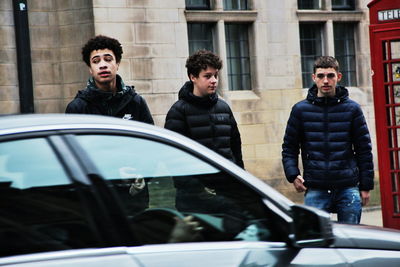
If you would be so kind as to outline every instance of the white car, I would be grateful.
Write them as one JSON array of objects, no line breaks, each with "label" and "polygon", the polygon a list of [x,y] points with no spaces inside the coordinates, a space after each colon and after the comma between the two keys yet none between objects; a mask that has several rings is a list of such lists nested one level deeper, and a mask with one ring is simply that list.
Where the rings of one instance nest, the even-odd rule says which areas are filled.
[{"label": "white car", "polygon": [[202,266],[400,266],[400,231],[368,226],[343,225],[332,223],[328,214],[320,210],[293,203],[262,181],[214,152],[183,136],[155,126],[108,117],[89,115],[42,114],[38,115],[13,115],[0,117],[0,266],[28,267],[100,266]]}]

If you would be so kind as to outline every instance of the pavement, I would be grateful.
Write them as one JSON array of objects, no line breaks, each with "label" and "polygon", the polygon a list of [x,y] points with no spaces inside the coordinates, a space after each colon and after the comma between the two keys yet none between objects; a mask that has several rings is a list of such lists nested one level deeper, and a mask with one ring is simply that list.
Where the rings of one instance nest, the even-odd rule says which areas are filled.
[{"label": "pavement", "polygon": [[[363,208],[363,210],[361,218],[361,224],[377,226],[383,226],[382,217],[382,213],[381,206],[373,206],[371,207],[367,207]],[[337,220],[336,214],[332,214],[332,220]]]},{"label": "pavement", "polygon": [[382,213],[381,206],[377,206],[373,207],[369,207],[363,208],[363,210],[361,218],[361,224],[371,225],[378,226],[383,226],[382,217]]}]

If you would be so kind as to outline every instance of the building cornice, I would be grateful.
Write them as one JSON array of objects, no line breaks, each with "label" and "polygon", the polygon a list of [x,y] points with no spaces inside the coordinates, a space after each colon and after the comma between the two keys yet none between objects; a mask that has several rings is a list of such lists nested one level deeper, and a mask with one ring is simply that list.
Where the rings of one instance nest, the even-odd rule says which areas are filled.
[{"label": "building cornice", "polygon": [[197,11],[199,10],[185,10],[185,14],[187,22],[218,22],[219,20],[223,20],[226,22],[254,22],[257,18],[258,12],[253,10],[227,11],[205,10]]},{"label": "building cornice", "polygon": [[361,11],[332,11],[310,10],[297,10],[297,14],[299,21],[325,21],[329,20],[340,21],[359,21],[365,19],[365,14]]}]

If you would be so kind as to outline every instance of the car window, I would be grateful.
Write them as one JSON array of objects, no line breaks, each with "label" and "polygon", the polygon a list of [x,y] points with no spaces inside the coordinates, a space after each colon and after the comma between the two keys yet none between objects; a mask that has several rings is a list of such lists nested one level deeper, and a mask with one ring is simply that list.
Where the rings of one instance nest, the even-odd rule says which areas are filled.
[{"label": "car window", "polygon": [[4,256],[36,252],[91,247],[96,245],[97,241],[88,224],[77,193],[75,189],[46,139],[42,138],[25,139],[0,143],[0,255]]},{"label": "car window", "polygon": [[[270,229],[267,211],[259,195],[247,186],[225,172],[181,149],[167,144],[150,140],[125,136],[99,135],[80,135],[75,137],[92,160],[99,171],[101,176],[107,180],[117,193],[123,205],[136,234],[142,244],[172,242],[181,240],[194,241],[251,240],[249,241],[271,240],[276,238]],[[174,231],[180,224],[183,228],[193,221],[198,222],[197,232],[191,234],[197,237],[192,240],[187,240],[183,237],[174,238]]]}]

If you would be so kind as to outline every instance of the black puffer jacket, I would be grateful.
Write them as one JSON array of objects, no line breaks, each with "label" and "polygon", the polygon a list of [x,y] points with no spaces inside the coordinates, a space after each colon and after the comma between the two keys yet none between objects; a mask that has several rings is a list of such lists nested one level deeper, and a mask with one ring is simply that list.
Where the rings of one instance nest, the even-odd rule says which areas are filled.
[{"label": "black puffer jacket", "polygon": [[304,172],[305,186],[310,188],[331,189],[359,186],[360,190],[368,191],[373,189],[373,166],[370,137],[364,116],[360,107],[357,103],[349,99],[347,89],[343,87],[336,87],[336,96],[332,98],[317,97],[317,89],[314,85],[308,92],[307,99],[300,102],[293,106],[288,122],[284,138],[282,155],[285,174],[289,182],[293,182],[300,173],[298,166],[298,156],[300,148]]},{"label": "black puffer jacket", "polygon": [[184,135],[202,144],[234,162],[243,168],[244,166],[242,158],[241,145],[241,137],[235,120],[232,112],[228,104],[219,98],[216,93],[208,97],[198,97],[193,94],[193,83],[189,81],[184,84],[179,93],[179,100],[172,106],[167,115],[166,119],[165,128],[169,129]]},{"label": "black puffer jacket", "polygon": [[154,124],[154,122],[146,102],[142,97],[135,92],[133,88],[124,84],[120,76],[117,75],[117,92],[114,96],[111,92],[106,92],[98,89],[95,85],[93,77],[88,80],[87,86],[85,89],[78,92],[74,100],[69,103],[66,109],[65,113],[94,114],[110,116],[134,120],[152,124]]}]

